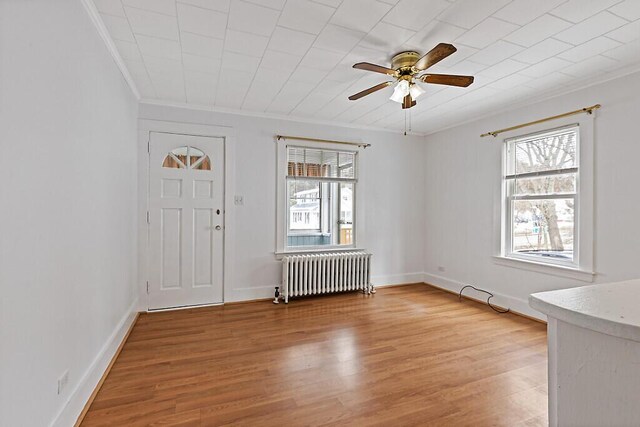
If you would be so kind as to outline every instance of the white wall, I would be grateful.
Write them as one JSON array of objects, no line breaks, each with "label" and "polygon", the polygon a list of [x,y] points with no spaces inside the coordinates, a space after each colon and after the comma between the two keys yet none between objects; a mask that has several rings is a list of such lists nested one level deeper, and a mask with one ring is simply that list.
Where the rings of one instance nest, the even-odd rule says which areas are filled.
[{"label": "white wall", "polygon": [[[140,118],[185,123],[233,127],[235,131],[235,164],[227,165],[227,171],[235,183],[235,194],[244,196],[244,206],[226,206],[227,217],[233,214],[235,226],[235,249],[233,253],[233,283],[225,283],[225,301],[253,299],[272,296],[274,288],[281,280],[281,265],[274,255],[276,240],[276,150],[275,135],[280,134],[342,140],[360,139],[373,145],[364,151],[364,165],[357,197],[366,203],[364,247],[374,254],[373,280],[377,284],[405,283],[421,281],[423,268],[423,195],[420,189],[423,178],[423,138],[388,132],[366,131],[350,128],[244,116],[145,104],[140,105]],[[146,165],[141,157],[140,191],[145,191]],[[144,227],[145,200],[141,199],[139,226]],[[146,141],[140,141],[140,157],[146,156]],[[141,299],[141,308],[146,308]]]},{"label": "white wall", "polygon": [[640,203],[637,187],[640,182],[640,147],[637,128],[640,111],[640,74],[634,74],[562,96],[524,108],[520,108],[428,136],[425,151],[425,181],[424,192],[426,196],[425,225],[426,234],[425,263],[426,281],[458,290],[461,282],[471,283],[497,293],[495,301],[533,315],[537,313],[529,309],[526,301],[529,294],[540,291],[586,285],[580,281],[498,265],[493,262],[496,232],[493,222],[496,196],[500,190],[495,184],[501,179],[501,138],[479,138],[482,133],[600,103],[603,107],[595,113],[595,195],[594,250],[595,282],[601,283],[640,277],[638,258],[640,251],[640,229],[639,225]]},{"label": "white wall", "polygon": [[[70,423],[88,396],[131,317],[144,283],[137,275],[137,227],[144,227],[146,169],[138,153],[147,153],[142,141],[137,140],[137,104],[79,0],[4,0],[0,2],[0,146],[3,160],[0,172],[0,424],[14,426]],[[375,255],[373,281],[377,284],[404,283],[423,280],[452,287],[466,281],[497,292],[504,303],[525,312],[528,293],[579,285],[583,282],[495,265],[492,260],[494,235],[495,175],[500,173],[500,142],[477,137],[482,132],[600,102],[604,105],[596,120],[595,253],[596,282],[608,282],[640,276],[637,260],[640,247],[640,227],[636,226],[640,203],[635,187],[640,181],[640,147],[635,138],[639,113],[640,75],[636,74],[542,103],[491,117],[425,138],[339,127],[142,104],[139,118],[232,127],[236,130],[234,164],[226,166],[235,183],[235,194],[244,196],[244,206],[226,206],[236,225],[233,272],[228,301],[270,296],[280,280],[279,262],[275,259],[275,133],[334,139],[360,139],[371,144],[366,156],[358,197],[365,202],[366,215],[364,247]],[[57,395],[57,380],[68,368],[70,381],[61,395]]]},{"label": "white wall", "polygon": [[[137,104],[79,0],[2,0],[0,4],[0,242],[0,426],[46,426],[57,420],[59,425],[71,425],[104,368],[100,363],[113,337],[128,319],[137,295],[135,288],[136,260],[136,126]],[[57,379],[68,368],[70,381],[61,395],[57,395]],[[71,407],[65,404],[72,397]]]}]

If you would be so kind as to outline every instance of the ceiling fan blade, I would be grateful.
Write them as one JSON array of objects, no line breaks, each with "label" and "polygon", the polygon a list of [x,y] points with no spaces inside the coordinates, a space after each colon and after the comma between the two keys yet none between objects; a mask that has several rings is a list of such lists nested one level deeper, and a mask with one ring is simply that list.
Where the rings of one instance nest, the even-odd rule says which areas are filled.
[{"label": "ceiling fan blade", "polygon": [[402,109],[408,109],[416,105],[416,101],[412,99],[411,95],[406,95],[403,100],[402,107]]},{"label": "ceiling fan blade", "polygon": [[389,75],[393,75],[397,72],[395,70],[385,67],[365,62],[361,62],[353,65],[353,68],[369,71],[385,74]]},{"label": "ceiling fan blade", "polygon": [[452,44],[441,43],[427,53],[414,64],[414,68],[420,71],[425,70],[430,67],[452,54],[457,50]]},{"label": "ceiling fan blade", "polygon": [[473,76],[450,75],[442,74],[426,74],[418,78],[422,81],[426,83],[445,85],[455,86],[462,87],[467,87],[472,84],[474,80]]},{"label": "ceiling fan blade", "polygon": [[350,95],[348,99],[353,101],[361,98],[372,93],[382,89],[385,88],[393,83],[394,82],[385,82],[380,84],[379,84],[362,91],[351,96]]}]

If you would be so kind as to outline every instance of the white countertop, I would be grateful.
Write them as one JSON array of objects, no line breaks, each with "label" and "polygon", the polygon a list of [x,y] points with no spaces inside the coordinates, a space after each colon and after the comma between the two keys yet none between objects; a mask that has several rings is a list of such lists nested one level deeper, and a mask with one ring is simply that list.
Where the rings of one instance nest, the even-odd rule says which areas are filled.
[{"label": "white countertop", "polygon": [[529,298],[529,305],[552,318],[609,335],[640,342],[640,278],[628,281],[606,284],[591,285],[587,286],[532,294]]}]

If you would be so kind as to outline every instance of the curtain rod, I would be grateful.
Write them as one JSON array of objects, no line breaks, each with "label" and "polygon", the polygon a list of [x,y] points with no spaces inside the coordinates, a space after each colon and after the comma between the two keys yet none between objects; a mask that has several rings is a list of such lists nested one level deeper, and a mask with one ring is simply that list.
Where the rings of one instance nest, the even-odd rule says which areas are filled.
[{"label": "curtain rod", "polygon": [[329,143],[339,144],[352,145],[364,148],[366,148],[372,145],[367,143],[362,143],[342,141],[319,139],[303,137],[299,137],[282,135],[276,135],[277,140],[284,139],[291,139],[296,140],[309,141]]},{"label": "curtain rod", "polygon": [[491,136],[495,137],[499,134],[505,132],[522,128],[552,120],[565,117],[583,113],[592,114],[594,110],[598,109],[602,106],[599,104],[595,104],[595,105],[588,107],[554,116],[549,117],[526,123],[502,129],[482,134],[481,137]]}]

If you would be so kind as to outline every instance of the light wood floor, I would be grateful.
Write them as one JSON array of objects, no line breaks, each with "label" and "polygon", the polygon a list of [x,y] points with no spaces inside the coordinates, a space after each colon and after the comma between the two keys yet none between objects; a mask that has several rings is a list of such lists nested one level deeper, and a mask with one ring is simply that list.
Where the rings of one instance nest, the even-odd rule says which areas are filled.
[{"label": "light wood floor", "polygon": [[511,314],[499,315],[483,305],[465,300],[423,284],[379,289],[376,295],[349,294],[293,300],[288,306],[262,302],[141,315],[120,355],[85,418],[82,426],[194,425],[313,426],[321,425],[444,426],[546,426],[546,325]]}]

